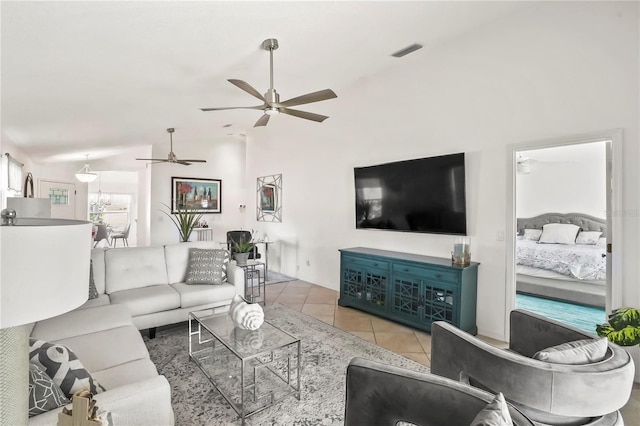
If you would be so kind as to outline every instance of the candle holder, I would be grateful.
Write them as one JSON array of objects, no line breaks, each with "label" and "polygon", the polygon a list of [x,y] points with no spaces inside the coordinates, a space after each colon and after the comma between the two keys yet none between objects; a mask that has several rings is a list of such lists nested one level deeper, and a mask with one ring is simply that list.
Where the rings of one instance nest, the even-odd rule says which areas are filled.
[{"label": "candle holder", "polygon": [[453,250],[451,253],[452,259],[452,263],[455,265],[466,266],[470,265],[470,237],[457,237],[454,243]]}]

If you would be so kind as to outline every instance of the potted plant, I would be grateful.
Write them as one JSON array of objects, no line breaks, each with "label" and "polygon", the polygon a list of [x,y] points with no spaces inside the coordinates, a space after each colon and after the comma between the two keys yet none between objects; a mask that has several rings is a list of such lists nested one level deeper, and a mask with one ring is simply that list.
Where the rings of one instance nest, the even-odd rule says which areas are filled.
[{"label": "potted plant", "polygon": [[247,261],[250,254],[254,249],[255,245],[254,241],[254,231],[252,231],[249,241],[245,241],[244,235],[241,235],[238,241],[231,239],[232,248],[232,252],[234,252],[234,257],[236,261],[239,266],[243,266],[247,264]]},{"label": "potted plant", "polygon": [[[176,214],[170,214],[165,211],[161,211],[169,217],[179,231],[181,242],[188,242],[193,229],[197,226],[203,214],[187,210],[188,209],[178,208]],[[169,206],[165,206],[170,210]]]},{"label": "potted plant", "polygon": [[640,309],[626,307],[614,310],[609,316],[607,323],[596,325],[596,331],[599,336],[606,337],[612,342],[624,347],[630,354],[634,361],[635,367],[635,381],[640,383]]}]

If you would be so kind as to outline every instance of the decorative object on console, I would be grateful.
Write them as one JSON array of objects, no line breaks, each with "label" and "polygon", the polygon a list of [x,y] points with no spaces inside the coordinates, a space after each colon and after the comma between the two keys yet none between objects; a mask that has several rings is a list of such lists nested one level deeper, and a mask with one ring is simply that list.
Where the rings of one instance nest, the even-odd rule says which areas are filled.
[{"label": "decorative object on console", "polygon": [[229,313],[230,316],[237,327],[244,330],[256,330],[264,323],[264,313],[262,307],[257,303],[248,303],[241,295],[236,295],[232,301],[230,306]]},{"label": "decorative object on console", "polygon": [[452,260],[453,264],[457,265],[466,266],[470,265],[470,237],[456,237],[452,253]]},{"label": "decorative object on console", "polygon": [[198,213],[221,213],[221,179],[215,179],[192,178],[178,177],[172,177],[172,181],[171,185],[172,191],[172,197],[171,210],[174,214],[181,210]]},{"label": "decorative object on console", "polygon": [[180,242],[188,242],[193,230],[197,225],[199,220],[202,218],[203,214],[199,213],[192,212],[185,209],[179,209],[172,214],[175,215],[175,218],[170,214],[164,211],[162,211],[166,216],[170,218],[178,230],[180,235]]},{"label": "decorative object on console", "polygon": [[[3,223],[0,227],[1,258],[0,299],[0,372],[0,425],[28,424],[28,407],[29,383],[28,336],[31,329],[29,324],[65,313],[83,304],[88,298],[88,282],[90,262],[91,223],[82,221],[55,219],[15,218],[15,211],[6,209],[2,213]],[[33,267],[34,258],[38,263],[38,267]]]},{"label": "decorative object on console", "polygon": [[260,177],[257,178],[257,220],[259,221],[282,222],[282,174],[273,175]]},{"label": "decorative object on console", "polygon": [[199,284],[218,285],[227,282],[227,265],[230,259],[229,251],[222,249],[207,249],[189,248],[189,257],[185,281],[186,284]]}]

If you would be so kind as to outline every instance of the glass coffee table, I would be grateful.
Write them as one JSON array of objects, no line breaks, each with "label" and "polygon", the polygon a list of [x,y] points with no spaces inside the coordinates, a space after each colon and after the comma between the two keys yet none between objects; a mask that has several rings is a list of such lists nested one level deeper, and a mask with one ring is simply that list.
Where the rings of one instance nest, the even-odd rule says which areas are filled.
[{"label": "glass coffee table", "polygon": [[301,365],[301,351],[300,340],[266,321],[258,330],[250,331],[236,328],[228,313],[216,313],[211,309],[189,313],[189,356],[199,367],[208,379],[238,414],[244,423],[246,418],[275,404],[293,394],[300,401],[301,393],[300,381]]}]

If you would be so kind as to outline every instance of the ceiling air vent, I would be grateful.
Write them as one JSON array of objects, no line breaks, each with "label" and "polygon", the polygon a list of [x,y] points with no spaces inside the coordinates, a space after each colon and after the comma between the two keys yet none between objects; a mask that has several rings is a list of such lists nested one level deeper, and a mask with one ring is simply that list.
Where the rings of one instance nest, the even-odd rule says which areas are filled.
[{"label": "ceiling air vent", "polygon": [[424,46],[420,44],[415,43],[413,44],[408,46],[392,54],[391,56],[396,57],[402,57],[417,50],[418,50]]}]

